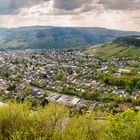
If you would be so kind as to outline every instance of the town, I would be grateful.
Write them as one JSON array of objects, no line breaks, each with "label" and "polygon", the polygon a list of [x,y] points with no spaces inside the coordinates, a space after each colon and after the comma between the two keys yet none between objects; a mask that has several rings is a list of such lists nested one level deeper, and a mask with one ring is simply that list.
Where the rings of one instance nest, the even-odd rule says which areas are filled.
[{"label": "town", "polygon": [[31,101],[33,107],[40,105],[45,106],[48,102],[52,102],[61,103],[66,105],[72,107],[83,109],[90,112],[94,110],[117,111],[123,111],[128,108],[132,108],[136,111],[140,109],[140,58],[123,57],[121,58],[112,58],[105,60],[92,56],[82,54],[80,49],[74,50],[70,49],[64,50],[52,50],[48,51],[44,50],[36,50],[26,49],[28,50],[0,51],[0,101],[5,102],[9,100],[14,100],[18,102]]}]

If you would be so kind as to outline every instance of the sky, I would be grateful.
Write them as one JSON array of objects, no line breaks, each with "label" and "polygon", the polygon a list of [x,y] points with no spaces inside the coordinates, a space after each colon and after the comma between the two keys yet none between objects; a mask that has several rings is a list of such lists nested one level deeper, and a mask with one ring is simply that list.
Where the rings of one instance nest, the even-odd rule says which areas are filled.
[{"label": "sky", "polygon": [[82,27],[102,27],[115,29],[126,30],[140,31],[140,0],[0,0],[0,27],[5,27],[12,28],[10,27],[32,26],[38,25],[45,26],[49,26]]}]

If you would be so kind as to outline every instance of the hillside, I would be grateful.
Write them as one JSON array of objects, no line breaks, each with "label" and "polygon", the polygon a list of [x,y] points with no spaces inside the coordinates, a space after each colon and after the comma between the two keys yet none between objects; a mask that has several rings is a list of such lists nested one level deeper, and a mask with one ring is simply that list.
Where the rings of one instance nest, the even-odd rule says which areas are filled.
[{"label": "hillside", "polygon": [[0,49],[12,48],[13,49],[21,49],[30,48],[37,49],[35,48],[44,49],[57,48],[57,49],[61,48],[78,47],[79,47],[98,44],[103,43],[107,41],[110,41],[120,36],[123,36],[136,34],[140,34],[140,33],[136,32],[128,32],[116,30],[107,29],[103,28],[78,28],[66,27],[68,28],[62,27],[56,27],[34,26],[32,27],[14,28],[12,29],[0,28]]},{"label": "hillside", "polygon": [[100,45],[90,47],[90,48],[85,51],[85,54],[92,55],[94,55],[98,57],[106,58],[111,57],[124,56],[139,57],[140,55],[140,36],[127,36],[125,37],[120,37],[116,39],[113,41],[108,42]]}]

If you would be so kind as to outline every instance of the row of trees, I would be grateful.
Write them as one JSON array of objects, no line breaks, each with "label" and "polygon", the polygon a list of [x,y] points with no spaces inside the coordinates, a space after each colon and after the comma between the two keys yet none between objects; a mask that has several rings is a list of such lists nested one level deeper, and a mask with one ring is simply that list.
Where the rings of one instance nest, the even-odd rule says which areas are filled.
[{"label": "row of trees", "polygon": [[100,95],[99,93],[95,92],[82,92],[84,93],[76,91],[76,89],[75,88],[71,86],[72,87],[65,88],[60,92],[64,94],[77,96],[81,98],[83,98],[89,100],[98,100]]},{"label": "row of trees", "polygon": [[140,90],[140,77],[138,76],[130,76],[128,79],[128,76],[120,77],[115,77],[107,75],[101,75],[100,77],[103,81],[104,83],[113,85],[117,86],[122,89],[126,89],[126,90],[131,92],[132,90],[137,89],[135,90]]},{"label": "row of trees", "polygon": [[127,140],[139,140],[140,134],[140,112],[136,113],[132,110],[128,110],[122,113],[119,113],[115,115],[110,114],[102,120],[100,120],[96,117],[95,113],[91,113],[82,115],[75,116],[71,116],[68,108],[62,105],[54,104],[49,104],[45,108],[41,108],[36,111],[32,111],[29,103],[21,104],[10,103],[0,108],[0,139],[3,140],[40,140]]}]

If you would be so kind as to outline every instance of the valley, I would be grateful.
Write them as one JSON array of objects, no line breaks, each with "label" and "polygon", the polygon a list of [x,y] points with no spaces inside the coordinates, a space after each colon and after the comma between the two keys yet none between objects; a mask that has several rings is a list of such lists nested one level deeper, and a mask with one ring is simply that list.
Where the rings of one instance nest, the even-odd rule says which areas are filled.
[{"label": "valley", "polygon": [[140,15],[140,0],[0,0],[0,140],[140,140]]},{"label": "valley", "polygon": [[[124,111],[125,109],[132,108],[136,111],[140,106],[140,79],[140,58],[125,57],[116,57],[108,59],[109,60],[99,58],[94,56],[86,55],[83,56],[83,50],[78,49],[76,50],[67,49],[65,50],[54,50],[50,51],[40,50],[31,50],[27,50],[7,51],[2,51],[0,54],[0,63],[1,61],[0,70],[0,85],[1,99],[4,103],[8,100],[14,100],[18,102],[30,101],[35,107],[46,104],[50,101],[64,104],[70,107],[77,107],[82,110],[92,111],[101,109],[105,111],[116,111],[114,112]],[[95,106],[91,110],[91,106]]]}]

